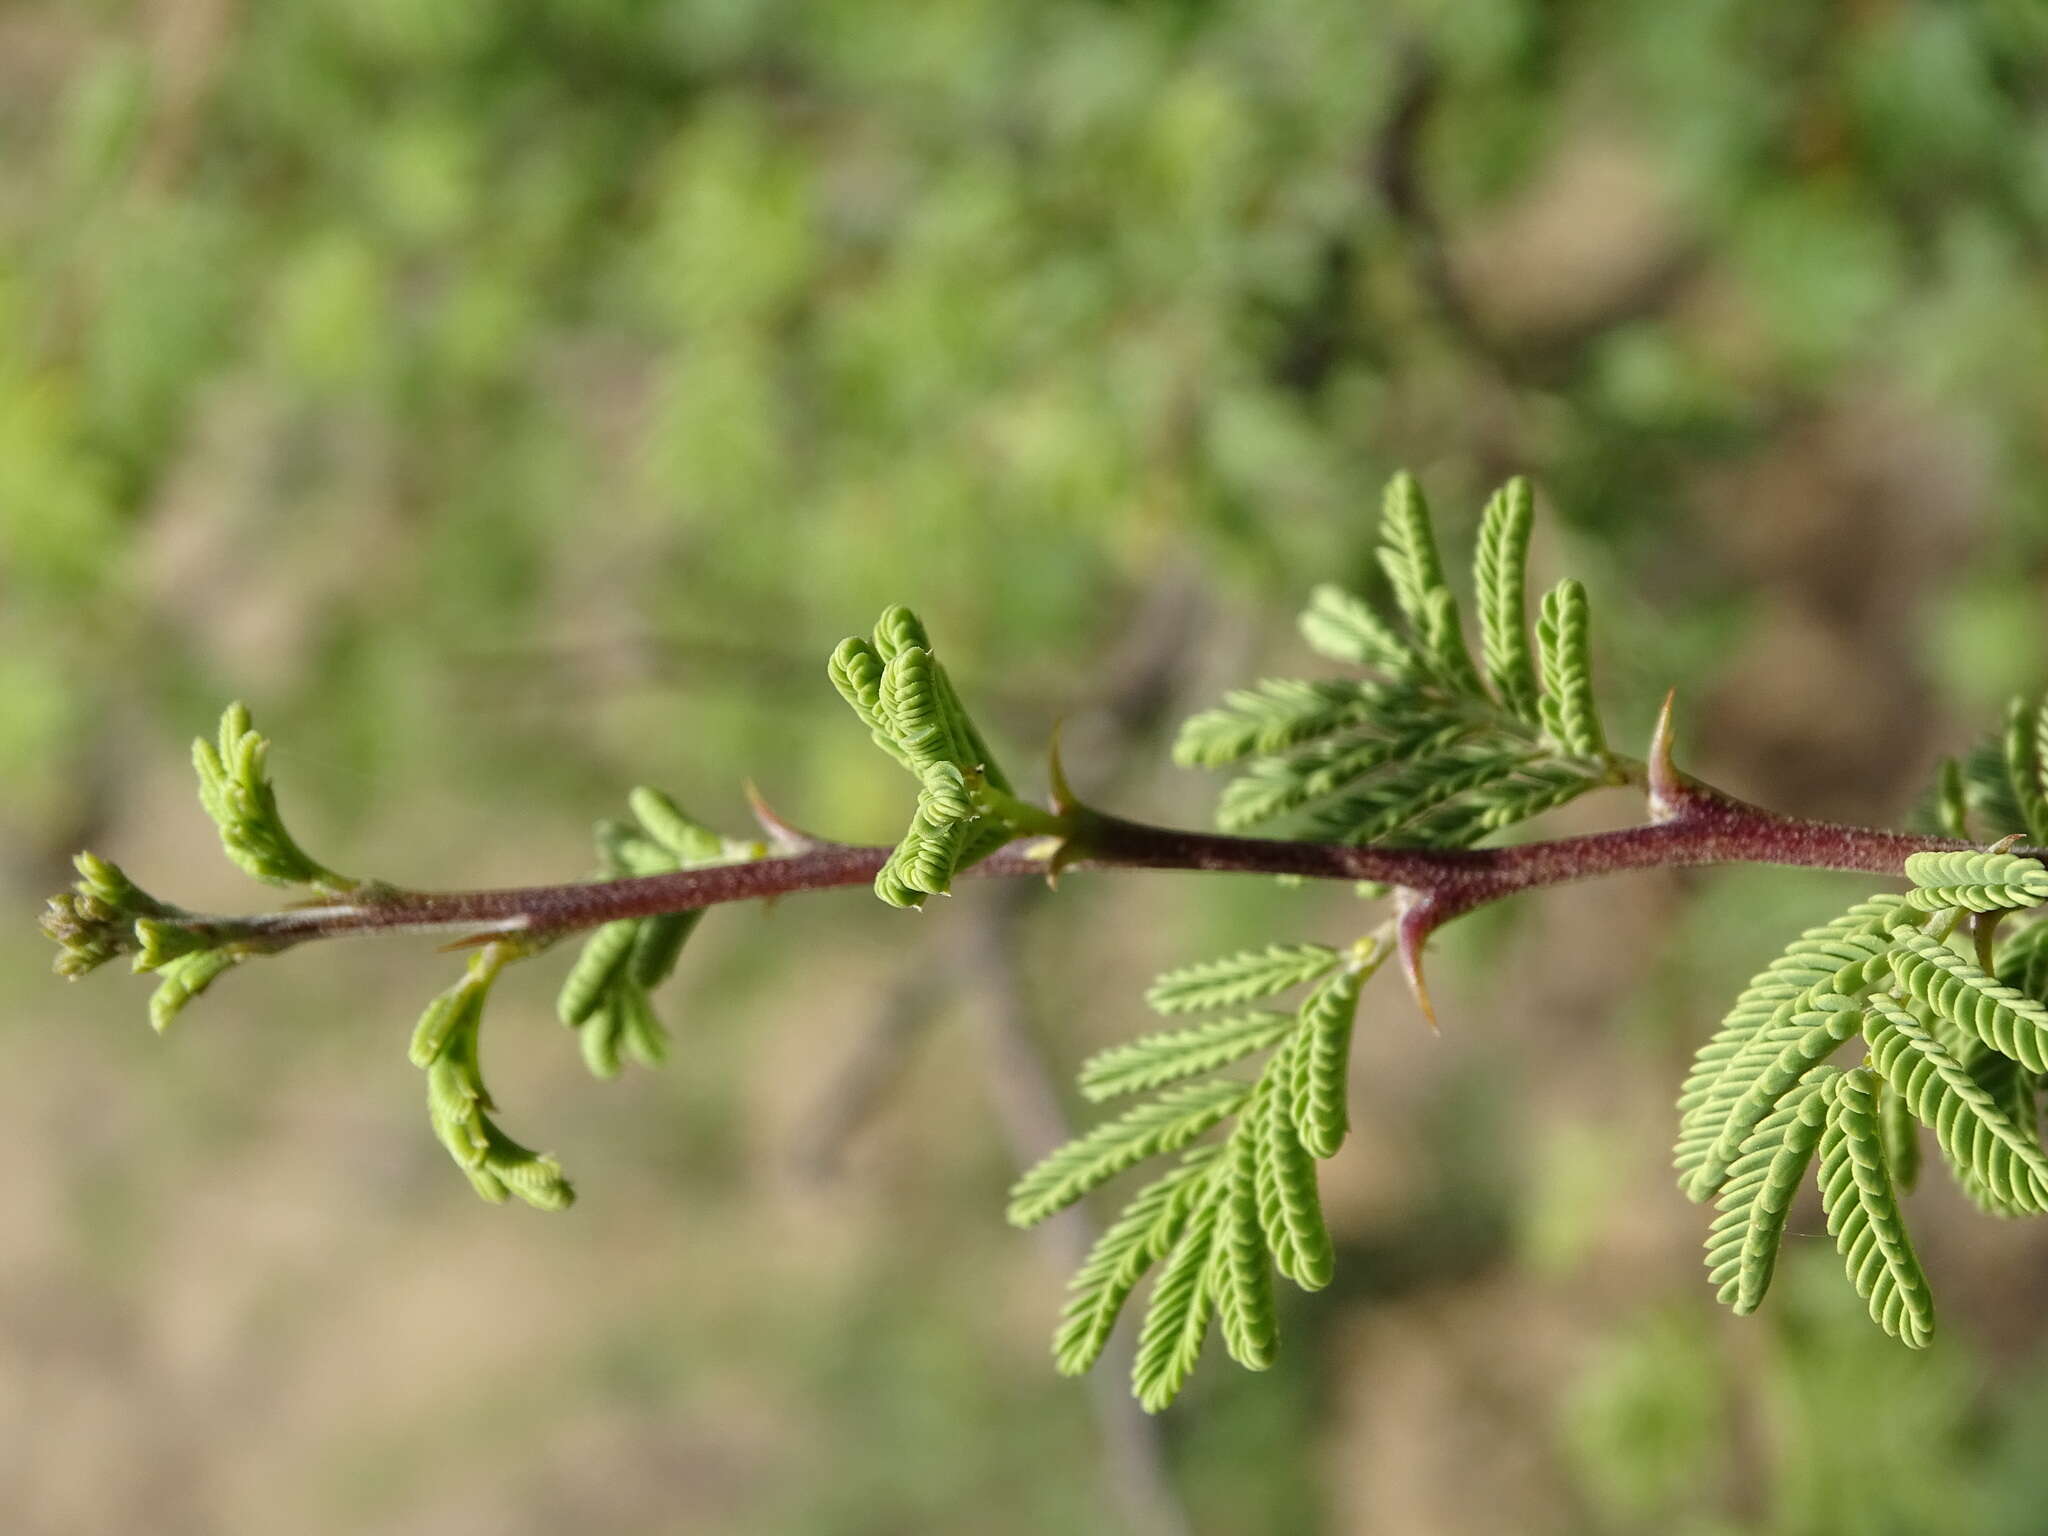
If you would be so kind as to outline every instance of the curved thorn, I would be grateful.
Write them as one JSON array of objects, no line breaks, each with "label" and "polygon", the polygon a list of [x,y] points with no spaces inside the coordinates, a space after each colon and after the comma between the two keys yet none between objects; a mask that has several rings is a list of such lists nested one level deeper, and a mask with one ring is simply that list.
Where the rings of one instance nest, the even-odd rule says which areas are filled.
[{"label": "curved thorn", "polygon": [[1048,748],[1048,779],[1051,808],[1056,815],[1065,816],[1077,808],[1079,803],[1064,772],[1060,748],[1064,719],[1056,719],[1051,730]]},{"label": "curved thorn", "polygon": [[792,854],[814,851],[832,846],[828,841],[807,833],[787,822],[769,806],[756,784],[750,779],[744,782],[743,788],[752,816],[767,835],[772,845],[782,852]]},{"label": "curved thorn", "polygon": [[1682,778],[1673,761],[1673,719],[1675,700],[1675,688],[1667,692],[1654,728],[1646,759],[1649,813],[1653,823],[1662,824],[1678,818],[1683,812],[1686,793]]},{"label": "curved thorn", "polygon": [[1422,966],[1423,944],[1438,922],[1437,903],[1429,893],[1414,891],[1404,886],[1397,895],[1398,922],[1396,931],[1397,943],[1404,976],[1432,1032],[1439,1032],[1438,1021],[1427,988]]}]

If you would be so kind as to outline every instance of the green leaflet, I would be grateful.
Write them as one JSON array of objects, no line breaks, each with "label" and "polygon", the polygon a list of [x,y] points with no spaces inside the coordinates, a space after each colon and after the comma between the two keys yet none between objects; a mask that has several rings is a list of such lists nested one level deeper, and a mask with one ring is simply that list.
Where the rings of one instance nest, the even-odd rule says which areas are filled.
[{"label": "green leaflet", "polygon": [[715,832],[684,813],[668,795],[653,787],[642,785],[630,790],[628,797],[629,809],[646,836],[675,858],[679,867],[691,867],[721,862],[725,856],[724,840]]},{"label": "green leaflet", "polygon": [[2048,1160],[2031,1132],[2016,1124],[1956,1057],[1908,1012],[1889,998],[1875,997],[1863,1028],[1874,1070],[1894,1088],[1919,1121],[1935,1131],[1939,1145],[1953,1166],[1999,1205],[2016,1213],[2048,1210]]},{"label": "green leaflet", "polygon": [[1320,1160],[1336,1155],[1348,1131],[1347,1096],[1350,1041],[1361,988],[1379,957],[1375,954],[1357,968],[1345,967],[1325,977],[1303,1003],[1299,1017],[1301,1044],[1295,1053],[1290,1109],[1296,1132],[1305,1148]]},{"label": "green leaflet", "polygon": [[1174,760],[1183,766],[1223,766],[1251,756],[1277,753],[1349,727],[1401,714],[1402,692],[1370,683],[1342,679],[1318,681],[1268,678],[1251,688],[1227,691],[1222,707],[1196,714],[1183,723],[1173,749]]},{"label": "green leaflet", "polygon": [[1824,1067],[1809,1074],[1752,1131],[1729,1170],[1706,1244],[1706,1265],[1719,1299],[1740,1314],[1752,1313],[1760,1304],[1772,1278],[1790,1204],[1811,1165],[1820,1137],[1827,1104],[1825,1085],[1836,1070]]},{"label": "green leaflet", "polygon": [[1314,588],[1298,622],[1302,635],[1313,648],[1330,658],[1396,674],[1411,671],[1418,663],[1413,649],[1363,600],[1334,585],[1326,584]]},{"label": "green leaflet", "polygon": [[[1334,1276],[1334,1249],[1322,1216],[1314,1157],[1301,1140],[1290,1106],[1278,1089],[1266,1103],[1263,1119],[1264,1142],[1259,1167],[1262,1214],[1269,1204],[1273,1212],[1267,1223],[1272,1247],[1281,1270],[1307,1291],[1325,1287]],[[1277,1054],[1270,1071],[1279,1088],[1291,1087],[1293,1069],[1292,1055],[1301,1048],[1298,1035],[1287,1051]]]},{"label": "green leaflet", "polygon": [[1900,946],[1890,958],[1899,986],[1941,1018],[1960,1026],[1996,1050],[2038,1073],[2048,1069],[2048,1010],[2012,988],[1992,979],[1973,963],[1925,933],[1906,931],[1896,936]]},{"label": "green leaflet", "polygon": [[1252,1092],[1246,1084],[1212,1082],[1173,1088],[1047,1155],[1012,1186],[1007,1216],[1013,1225],[1030,1226],[1077,1200],[1115,1175],[1153,1156],[1177,1150],[1242,1107]]},{"label": "green leaflet", "polygon": [[1410,626],[1419,632],[1426,628],[1432,595],[1449,591],[1427,509],[1418,481],[1406,470],[1392,476],[1383,494],[1378,559],[1388,578],[1398,605]]},{"label": "green leaflet", "polygon": [[1272,1261],[1260,1217],[1258,1168],[1264,1117],[1256,1105],[1241,1120],[1225,1148],[1224,1190],[1217,1232],[1220,1270],[1217,1292],[1226,1302],[1222,1309],[1224,1338],[1230,1355],[1247,1369],[1263,1370],[1272,1365],[1278,1334],[1271,1273]]},{"label": "green leaflet", "polygon": [[1829,1232],[1835,1237],[1852,1284],[1868,1304],[1872,1319],[1911,1348],[1929,1344],[1935,1326],[1931,1294],[1901,1218],[1875,1112],[1876,1078],[1860,1067],[1826,1083],[1827,1117],[1820,1143],[1820,1184]]},{"label": "green leaflet", "polygon": [[1148,1005],[1160,1014],[1174,1014],[1237,1006],[1313,981],[1338,966],[1339,952],[1322,945],[1305,943],[1288,945],[1277,944],[1171,970],[1159,976],[1144,996]]},{"label": "green leaflet", "polygon": [[1528,480],[1516,476],[1490,499],[1483,515],[1475,560],[1475,573],[1484,663],[1489,681],[1502,706],[1532,725],[1541,725],[1535,659],[1528,640],[1524,598],[1529,543],[1534,521],[1533,497]]},{"label": "green leaflet", "polygon": [[[1901,1194],[1911,1194],[1917,1186],[1922,1163],[1920,1143],[1920,1124],[1907,1100],[1890,1082],[1882,1082],[1878,1097],[1879,1122],[1888,1166],[1892,1169],[1894,1182]],[[1967,1179],[1968,1175],[1958,1170],[1958,1176]]]},{"label": "green leaflet", "polygon": [[1962,851],[1917,853],[1906,858],[1905,872],[1916,888],[1905,895],[1908,902],[1924,912],[1956,907],[1981,912],[2035,906],[2048,899],[2048,869],[2035,859],[2004,853],[1966,850]]},{"label": "green leaflet", "polygon": [[1078,1375],[1092,1366],[1102,1353],[1127,1298],[1148,1271],[1174,1246],[1194,1205],[1205,1192],[1208,1166],[1221,1150],[1215,1146],[1199,1146],[1183,1153],[1180,1165],[1142,1190],[1125,1208],[1118,1221],[1103,1232],[1070,1282],[1069,1295],[1053,1345],[1057,1368],[1064,1375]]},{"label": "green leaflet", "polygon": [[1544,691],[1540,707],[1545,734],[1562,751],[1573,757],[1594,758],[1605,757],[1605,742],[1593,696],[1587,602],[1583,587],[1575,580],[1565,579],[1543,597],[1536,633]]},{"label": "green leaflet", "polygon": [[1292,757],[1267,756],[1256,760],[1247,772],[1225,784],[1218,804],[1217,824],[1226,831],[1241,831],[1342,791],[1375,770],[1393,764],[1437,758],[1472,735],[1473,726],[1461,722],[1446,726],[1429,726],[1400,735],[1344,737],[1316,743]]},{"label": "green leaflet", "polygon": [[1954,757],[1943,758],[1934,801],[1935,822],[1946,835],[1966,840],[1971,839],[1968,797],[1961,765]]},{"label": "green leaflet", "polygon": [[1223,1186],[1211,1179],[1202,1200],[1190,1214],[1155,1282],[1142,1326],[1133,1367],[1133,1386],[1139,1402],[1150,1413],[1168,1406],[1184,1385],[1199,1358],[1216,1305],[1213,1257],[1224,1198]]},{"label": "green leaflet", "polygon": [[562,1023],[572,1027],[583,1024],[598,1007],[624,973],[640,929],[640,920],[626,919],[603,925],[591,932],[558,995],[557,1010]]},{"label": "green leaflet", "polygon": [[1860,1028],[1865,1014],[1847,998],[1837,995],[1827,1000],[1837,1006],[1803,1009],[1786,1017],[1784,1044],[1728,1108],[1719,1133],[1685,1187],[1687,1195],[1698,1202],[1713,1196],[1722,1186],[1747,1139],[1789,1090]]},{"label": "green leaflet", "polygon": [[[1483,830],[1486,813],[1503,787],[1515,783],[1520,771],[1539,762],[1537,755],[1526,750],[1490,751],[1475,747],[1455,750],[1440,757],[1409,761],[1364,789],[1316,810],[1310,820],[1321,839],[1359,844],[1394,841],[1437,846],[1462,846]],[[1468,836],[1451,829],[1464,828]]]},{"label": "green leaflet", "polygon": [[1276,1044],[1295,1029],[1294,1016],[1264,1011],[1201,1021],[1189,1028],[1151,1033],[1098,1053],[1083,1064],[1077,1081],[1084,1096],[1097,1102],[1125,1094],[1159,1088],[1191,1077],[1204,1076]]},{"label": "green leaflet", "polygon": [[1445,576],[1425,502],[1416,479],[1404,471],[1391,478],[1383,498],[1378,558],[1387,575],[1397,603],[1420,646],[1422,665],[1454,695],[1483,696],[1483,689],[1463,637],[1456,599]]}]

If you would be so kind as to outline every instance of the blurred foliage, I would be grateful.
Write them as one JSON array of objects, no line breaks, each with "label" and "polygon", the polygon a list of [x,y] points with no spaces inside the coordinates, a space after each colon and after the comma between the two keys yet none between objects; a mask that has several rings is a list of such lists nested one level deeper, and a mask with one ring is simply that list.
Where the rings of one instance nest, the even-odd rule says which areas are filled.
[{"label": "blurred foliage", "polygon": [[[1143,593],[1192,567],[1212,594],[1201,637],[1242,683],[1314,581],[1369,582],[1370,494],[1405,462],[1446,506],[1469,506],[1511,470],[1533,475],[1609,619],[1601,665],[1626,740],[1675,680],[1737,791],[1806,811],[1902,813],[1920,768],[1993,722],[1939,719],[2040,679],[2048,540],[2048,21],[2022,0],[1823,6],[1296,0],[945,0],[905,7],[683,0],[87,0],[0,8],[0,814],[24,911],[86,829],[115,822],[145,877],[210,853],[156,815],[187,738],[231,695],[255,701],[325,849],[389,877],[452,884],[580,869],[582,824],[647,778],[722,817],[749,771],[802,820],[875,838],[901,823],[900,787],[833,702],[820,665],[834,638],[893,600],[926,612],[970,696],[993,674],[997,733],[1026,748],[1085,700]],[[839,909],[711,935],[687,1071],[633,1092],[644,1139],[622,1147],[616,1097],[556,1087],[583,1138],[643,1175],[577,1232],[604,1266],[632,1345],[534,1341],[536,1386],[476,1419],[502,1375],[446,1326],[348,1310],[426,1244],[444,1270],[505,1266],[588,1310],[576,1259],[447,1211],[431,1147],[397,1172],[357,1160],[354,1119],[410,1121],[393,1042],[275,1028],[305,1005],[251,980],[247,1029],[166,1052],[115,1044],[133,1000],[24,992],[6,1039],[19,1192],[5,1333],[54,1337],[49,1295],[71,1297],[83,1346],[9,1378],[141,1407],[32,1411],[45,1445],[117,1435],[103,1528],[252,1529],[266,1489],[214,1466],[219,1441],[280,1446],[278,1365],[147,1343],[166,1317],[253,1318],[307,1372],[360,1357],[287,1328],[330,1297],[337,1321],[438,1347],[462,1404],[381,1399],[268,1461],[358,1509],[402,1436],[436,1460],[377,1509],[413,1529],[635,1529],[685,1487],[700,1529],[1121,1529],[1093,1473],[1081,1390],[1052,1383],[1036,1348],[1054,1293],[1016,1279],[999,1323],[954,1293],[1027,1268],[993,1217],[1002,1156],[939,1172],[889,1158],[866,1199],[961,1268],[911,1275],[822,1258],[829,1280],[761,1259],[819,1242],[818,1217],[752,1228],[716,1194],[776,1158],[754,1060],[837,1054],[850,999],[884,991],[881,916]],[[1987,1341],[1896,1359],[1826,1286],[1762,1347],[1710,1320],[1688,1211],[1620,1265],[1648,1322],[1561,1321],[1573,1259],[1623,1241],[1574,1195],[1536,1191],[1530,1269],[1493,1220],[1501,1169],[1458,1160],[1475,1122],[1554,1124],[1643,1100],[1645,1117],[1521,1171],[1527,1181],[1662,1178],[1665,1082],[1727,991],[1832,894],[1716,876],[1669,898],[1683,956],[1599,990],[1569,971],[1500,999],[1478,972],[1454,1033],[1502,1061],[1454,1116],[1391,1054],[1359,1082],[1391,1128],[1331,1217],[1365,1288],[1308,1319],[1298,1368],[1197,1394],[1171,1448],[1200,1529],[1459,1529],[1460,1491],[1510,1489],[1534,1529],[2019,1532],[2039,1505],[2035,1313],[1980,1275]],[[1271,931],[1265,886],[1070,903],[1037,994],[1065,1059],[1129,1026],[1144,971]],[[296,1136],[294,1202],[340,1202],[326,1252],[364,1251],[344,1290],[296,1267],[281,1199],[242,1301],[176,1312],[226,1238],[202,1191]],[[1575,1327],[1563,1412],[1493,1361],[1459,1389],[1393,1359],[1418,1307],[1441,1367]],[[1751,1423],[1871,1422],[1876,1400],[1902,1407],[1875,1431],[1763,1461]],[[1599,1104],[1504,1038],[1530,1012],[1613,1092]],[[1403,1413],[1448,1445],[1483,1421],[1456,1475],[1404,1482]],[[975,1064],[952,1038],[900,1091],[952,1106]],[[535,1005],[535,1056],[503,1067],[521,1095],[572,1075]],[[30,1499],[21,1529],[78,1529],[73,1489]],[[1932,1266],[2039,1264],[2014,1243],[1983,1259],[1935,1235]],[[299,1115],[249,1101],[248,1051],[263,1058]],[[1381,1163],[1437,1170],[1418,1205],[1386,1194]],[[766,956],[838,942],[842,961],[793,977]],[[724,1270],[647,1224],[703,1224]],[[327,973],[373,990],[387,964],[348,958]],[[1158,782],[1140,793],[1197,812],[1195,791]],[[630,1426],[686,1421],[678,1452]],[[95,1026],[49,1040],[60,1010]]]}]

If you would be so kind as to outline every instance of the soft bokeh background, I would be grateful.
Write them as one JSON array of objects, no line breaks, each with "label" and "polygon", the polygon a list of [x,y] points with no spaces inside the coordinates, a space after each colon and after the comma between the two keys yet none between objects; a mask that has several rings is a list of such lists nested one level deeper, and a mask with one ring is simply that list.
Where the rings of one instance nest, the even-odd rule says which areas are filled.
[{"label": "soft bokeh background", "polygon": [[[221,861],[187,787],[183,744],[235,696],[274,734],[286,802],[321,857],[406,883],[489,885],[580,874],[589,823],[646,780],[737,829],[748,775],[791,817],[849,837],[890,836],[906,797],[823,683],[821,658],[890,599],[916,604],[1020,760],[1069,715],[1082,787],[1138,815],[1201,820],[1211,787],[1161,765],[1171,720],[1234,681],[1304,664],[1289,614],[1316,579],[1366,579],[1376,488],[1396,464],[1419,469],[1457,546],[1494,480],[1527,469],[1546,500],[1538,573],[1588,579],[1614,719],[1632,734],[1679,683],[1689,764],[1739,793],[1808,814],[1900,820],[1939,753],[1971,740],[2048,655],[2048,23],[2026,2],[1660,5],[1240,0],[778,4],[771,0],[71,0],[0,7],[0,823],[14,922],[0,934],[0,1522],[10,1533],[1131,1532],[2038,1532],[2048,1497],[2043,1238],[1981,1219],[1936,1179],[1912,1208],[1946,1318],[1935,1349],[1909,1357],[1870,1328],[1810,1219],[1761,1319],[1717,1311],[1697,1265],[1704,1220],[1666,1177],[1675,1082],[1732,991],[1791,930],[1861,891],[1831,877],[1668,874],[1555,893],[1443,936],[1438,1040],[1384,981],[1359,1033],[1354,1139],[1328,1173],[1341,1282],[1286,1311],[1283,1363],[1264,1378],[1215,1362],[1157,1426],[1049,1370],[1063,1255],[1000,1224],[1001,1191],[1084,1051],[1136,1029],[1149,972],[1236,943],[1354,932],[1348,895],[1172,877],[1078,878],[1052,902],[974,891],[919,919],[849,893],[715,915],[673,986],[682,1044],[668,1072],[594,1085],[549,1011],[553,972],[502,987],[490,1053],[509,1128],[562,1154],[584,1195],[566,1217],[481,1206],[429,1137],[405,1032],[452,962],[415,943],[332,947],[237,973],[158,1042],[123,976],[62,988],[28,919],[83,844],[195,906],[265,900]],[[1629,818],[1626,800],[1572,812],[1571,826]]]}]

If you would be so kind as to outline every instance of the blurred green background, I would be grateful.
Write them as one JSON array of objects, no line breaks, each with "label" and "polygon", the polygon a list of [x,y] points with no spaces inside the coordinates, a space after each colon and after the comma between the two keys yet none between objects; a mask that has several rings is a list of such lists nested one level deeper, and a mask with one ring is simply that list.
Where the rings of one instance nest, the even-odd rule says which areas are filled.
[{"label": "blurred green background", "polygon": [[[1172,718],[1264,670],[1306,667],[1289,615],[1315,580],[1366,580],[1377,488],[1395,465],[1418,470],[1456,547],[1494,481],[1527,470],[1547,505],[1537,574],[1587,579],[1613,719],[1637,733],[1676,682],[1689,765],[1740,794],[1810,815],[1902,820],[1939,753],[1970,741],[2048,656],[2048,22],[2033,4],[1236,0],[800,4],[758,0],[75,0],[0,7],[0,830],[11,900],[0,1092],[0,1503],[9,1532],[1142,1532],[2038,1533],[2048,1244],[1929,1184],[1912,1215],[1945,1311],[1937,1346],[1909,1356],[1870,1328],[1811,1217],[1761,1318],[1716,1309],[1697,1261],[1705,1223],[1666,1176],[1675,1083],[1736,986],[1794,929],[1862,891],[1833,877],[1673,873],[1563,891],[1448,931],[1436,964],[1442,1038],[1383,980],[1360,1028],[1352,1143],[1327,1173],[1340,1283],[1287,1309],[1282,1365],[1260,1378],[1216,1361],[1158,1425],[1049,1368],[1065,1255],[1001,1224],[1001,1193],[1086,1050],[1137,1029],[1144,977],[1223,946],[1355,931],[1350,897],[1249,881],[1088,877],[1047,900],[975,890],[919,919],[852,892],[715,915],[674,983],[670,1070],[592,1084],[536,976],[500,988],[490,1053],[508,1130],[560,1153],[584,1195],[566,1217],[481,1206],[429,1136],[405,1033],[454,963],[415,943],[329,947],[233,976],[159,1043],[124,977],[61,988],[28,917],[83,844],[192,906],[253,904],[190,797],[183,746],[233,696],[254,706],[294,819],[322,858],[414,885],[510,884],[582,873],[589,825],[643,780],[739,830],[747,775],[790,817],[854,839],[892,836],[907,796],[824,684],[822,658],[888,600],[915,604],[1021,764],[1067,715],[1080,787],[1139,816],[1202,821],[1211,786],[1162,765]],[[1623,799],[1567,813],[1582,828],[1633,816]]]}]

